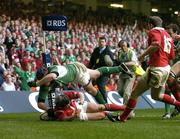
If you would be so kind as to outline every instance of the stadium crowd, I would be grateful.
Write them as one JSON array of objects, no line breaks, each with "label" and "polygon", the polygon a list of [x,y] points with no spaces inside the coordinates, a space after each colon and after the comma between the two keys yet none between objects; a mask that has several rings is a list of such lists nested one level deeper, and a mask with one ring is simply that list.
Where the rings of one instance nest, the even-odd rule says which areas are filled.
[{"label": "stadium crowd", "polygon": [[[42,58],[42,53],[45,45],[47,50],[51,55],[52,64],[62,64],[62,65],[77,61],[82,63],[88,66],[91,55],[93,51],[98,45],[99,37],[104,36],[107,40],[107,45],[110,47],[114,54],[114,59],[117,59],[119,48],[117,43],[121,40],[126,40],[132,49],[134,49],[137,55],[143,53],[147,46],[147,34],[143,18],[129,13],[119,13],[121,18],[116,18],[117,15],[102,17],[100,14],[94,13],[90,10],[84,13],[77,10],[71,11],[64,9],[59,9],[61,13],[68,16],[68,30],[64,32],[52,32],[54,31],[45,32],[45,44],[43,41],[43,32],[41,22],[40,14],[37,9],[40,7],[36,6],[32,6],[32,3],[26,4],[19,2],[12,3],[11,1],[3,1],[0,5],[1,9],[0,18],[0,63],[1,61],[0,70],[0,82],[1,90],[9,90],[6,88],[11,88],[10,90],[31,90],[26,83],[35,79],[35,72],[43,65]],[[112,75],[106,88],[108,91],[117,89],[118,75]],[[147,67],[146,62],[141,64],[144,69]],[[8,7],[12,7],[16,5],[16,7],[13,11]],[[73,86],[69,86],[64,89],[72,89]]]},{"label": "stadium crowd", "polygon": [[[144,28],[138,25],[137,21],[134,20],[132,24],[124,24],[125,20],[130,20],[123,17],[118,20],[116,24],[112,24],[111,19],[114,23],[116,19],[112,18],[105,20],[98,20],[102,17],[98,16],[93,17],[93,16],[87,14],[88,18],[86,20],[77,18],[69,17],[68,26],[68,30],[64,32],[52,32],[54,31],[45,32],[45,43],[47,51],[49,51],[51,55],[52,64],[62,64],[62,65],[77,61],[83,63],[88,67],[89,60],[94,48],[98,46],[98,40],[100,36],[105,36],[107,40],[107,44],[115,54],[114,56],[115,60],[119,49],[118,44],[119,40],[123,39],[128,41],[131,47],[135,50],[137,54],[140,54],[146,47],[147,36]],[[8,86],[16,86],[11,88],[14,90],[24,90],[26,91],[30,89],[27,84],[27,82],[34,80],[36,70],[42,66],[42,54],[44,45],[43,40],[43,32],[41,24],[41,18],[33,16],[26,17],[20,16],[18,18],[11,16],[7,13],[8,14],[0,14],[0,52],[1,64],[0,68],[1,73],[0,80],[1,90],[7,90]],[[116,89],[116,85],[118,78],[117,76],[115,79],[111,79],[107,89],[111,91],[110,87]]]},{"label": "stadium crowd", "polygon": [[[148,39],[146,22],[143,18],[143,16],[134,15],[130,13],[123,12],[123,11],[117,14],[112,13],[111,17],[108,15],[103,16],[97,12],[93,12],[90,8],[86,13],[76,9],[70,10],[63,8],[58,9],[58,11],[53,11],[57,9],[48,9],[56,13],[60,13],[68,17],[68,30],[60,32],[58,31],[42,31],[41,16],[46,14],[48,7],[40,7],[31,3],[24,5],[24,3],[18,2],[12,3],[12,0],[2,0],[0,6],[1,10],[0,13],[0,90],[5,91],[14,91],[18,90],[25,91],[36,91],[37,87],[29,87],[28,83],[35,80],[36,76],[36,71],[43,66],[43,62],[42,53],[45,51],[50,53],[52,65],[66,65],[72,62],[78,62],[82,63],[86,66],[89,67],[90,60],[93,52],[99,45],[99,41],[101,37],[105,37],[107,45],[113,53],[113,59],[118,60],[118,55],[121,48],[122,50],[125,44],[120,45],[121,40],[125,42],[137,56],[142,55],[147,48],[148,44]],[[111,75],[108,83],[106,86],[106,91],[119,91],[118,87],[119,75]],[[75,90],[82,86],[80,86],[68,83],[68,85],[63,87],[64,90]],[[145,61],[141,61],[142,67],[144,70],[148,67],[145,56]],[[124,121],[127,119],[126,113],[130,112],[127,107],[126,109]],[[45,8],[45,10],[37,10],[40,8]],[[15,9],[12,13],[11,8]],[[120,58],[122,61],[127,59]],[[136,80],[136,78],[134,78],[133,84]],[[130,99],[128,95],[127,101]],[[124,78],[122,82],[125,82]]]}]

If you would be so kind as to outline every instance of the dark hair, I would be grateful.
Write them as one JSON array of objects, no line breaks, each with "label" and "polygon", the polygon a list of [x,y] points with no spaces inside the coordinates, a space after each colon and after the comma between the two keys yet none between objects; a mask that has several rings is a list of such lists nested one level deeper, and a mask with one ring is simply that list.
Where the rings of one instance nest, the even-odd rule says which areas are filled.
[{"label": "dark hair", "polygon": [[120,46],[125,42],[126,43],[128,48],[130,47],[129,43],[125,40],[120,40],[118,43],[118,47],[122,47]]},{"label": "dark hair", "polygon": [[105,40],[106,42],[106,38],[103,36],[102,36],[98,38],[100,39],[98,40]]},{"label": "dark hair", "polygon": [[166,26],[166,29],[172,29],[174,33],[177,32],[179,32],[179,28],[177,24],[168,24],[170,25]]},{"label": "dark hair", "polygon": [[45,76],[47,69],[48,68],[42,67],[38,69],[36,73],[36,79],[39,80],[40,80]]},{"label": "dark hair", "polygon": [[60,95],[56,96],[55,100],[56,108],[60,107],[64,107],[70,103],[70,100],[68,96],[64,95]]},{"label": "dark hair", "polygon": [[149,19],[149,23],[150,23],[155,27],[162,27],[162,23],[163,23],[162,19],[158,16],[150,16]]}]

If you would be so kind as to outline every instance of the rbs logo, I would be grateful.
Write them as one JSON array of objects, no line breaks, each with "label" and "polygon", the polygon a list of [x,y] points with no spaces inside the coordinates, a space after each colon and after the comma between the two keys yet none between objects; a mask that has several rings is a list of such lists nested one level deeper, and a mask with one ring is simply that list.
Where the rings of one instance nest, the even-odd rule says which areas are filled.
[{"label": "rbs logo", "polygon": [[47,20],[47,26],[52,27],[50,26],[63,27],[66,25],[66,20]]},{"label": "rbs logo", "polygon": [[42,18],[42,26],[43,30],[48,31],[66,31],[67,29],[67,18],[64,16],[45,16],[43,17]]}]

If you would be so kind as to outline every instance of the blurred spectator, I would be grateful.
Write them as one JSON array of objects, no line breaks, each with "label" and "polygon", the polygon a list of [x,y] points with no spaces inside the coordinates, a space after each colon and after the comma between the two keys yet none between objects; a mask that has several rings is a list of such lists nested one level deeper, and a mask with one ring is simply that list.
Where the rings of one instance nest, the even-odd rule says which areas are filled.
[{"label": "blurred spectator", "polygon": [[[111,47],[115,50],[119,40],[122,39],[127,39],[129,42],[135,49],[138,54],[146,49],[146,45],[147,37],[143,24],[143,17],[142,19],[137,16],[130,14],[120,13],[116,13],[122,18],[115,18],[115,16],[109,16],[108,13],[102,16],[100,13],[86,15],[86,12],[82,12],[82,9],[76,9],[80,12],[73,13],[68,9],[64,9],[63,13],[68,17],[68,30],[61,32],[52,32],[54,31],[45,32],[45,41],[47,48],[50,52],[52,57],[53,64],[64,64],[76,61],[79,61],[87,65],[93,51],[99,44],[98,43],[99,38],[103,35],[107,38],[107,45]],[[7,55],[6,61],[4,63],[5,67],[8,66],[8,67],[15,63],[20,62],[21,65],[18,66],[25,70],[26,63],[34,63],[33,70],[40,68],[42,65],[42,48],[44,47],[43,40],[43,34],[41,22],[41,18],[40,17],[46,10],[39,11],[40,5],[34,6],[30,5],[30,7],[26,6],[20,2],[15,1],[14,3],[18,8],[13,8],[13,12],[9,12],[11,11],[9,7],[6,3],[0,4],[1,8],[0,15],[0,44],[4,44],[0,49],[2,48]],[[135,20],[139,21],[132,25]],[[23,16],[25,11],[26,11],[25,16]],[[54,51],[53,49],[57,49]]]},{"label": "blurred spectator", "polygon": [[[100,37],[99,40],[99,47],[96,47],[93,52],[91,56],[89,64],[89,68],[95,69],[105,66],[113,66],[113,54],[110,49],[107,45],[106,38],[104,37]],[[105,101],[107,101],[107,99],[105,87],[107,85],[109,77],[107,76],[100,76],[96,81],[96,83]],[[106,60],[105,56],[106,58],[108,55],[108,60]]]},{"label": "blurred spectator", "polygon": [[20,89],[24,91],[29,91],[30,89],[30,88],[27,83],[36,79],[35,78],[36,73],[32,70],[32,66],[31,63],[27,63],[26,66],[26,70],[23,70],[16,66],[14,66],[14,69],[17,74],[18,74],[20,82]]},{"label": "blurred spectator", "polygon": [[77,61],[76,57],[73,53],[73,50],[71,49],[67,49],[67,57],[70,63],[71,62],[76,62]]},{"label": "blurred spectator", "polygon": [[16,91],[16,88],[12,78],[11,74],[6,74],[5,77],[5,79],[1,87],[1,90],[4,91]]},{"label": "blurred spectator", "polygon": [[106,86],[106,91],[117,91],[117,84],[116,80],[115,80],[112,78],[110,78],[107,85]]}]

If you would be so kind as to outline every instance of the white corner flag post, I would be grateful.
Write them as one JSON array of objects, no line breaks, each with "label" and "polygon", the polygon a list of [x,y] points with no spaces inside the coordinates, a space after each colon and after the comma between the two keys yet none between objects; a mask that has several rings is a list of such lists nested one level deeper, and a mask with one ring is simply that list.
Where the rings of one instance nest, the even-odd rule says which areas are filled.
[{"label": "white corner flag post", "polygon": [[[52,64],[51,63],[50,51],[47,51],[46,44],[46,32],[44,31],[66,31],[67,29],[67,20],[66,16],[52,15],[54,16],[43,16],[42,19],[43,36],[43,44],[44,42],[43,52],[42,57],[43,55],[43,64],[47,67],[48,67]],[[55,108],[55,96],[56,96],[55,92],[55,88],[52,86],[48,94],[48,99],[49,107],[54,110]]]},{"label": "white corner flag post", "polygon": [[43,65],[44,63],[45,67],[49,67],[51,64],[51,60],[50,53],[51,52],[47,51],[46,47],[47,49],[46,44],[46,33],[47,32],[43,31],[43,48],[42,53],[43,51],[42,55],[43,59]]}]

